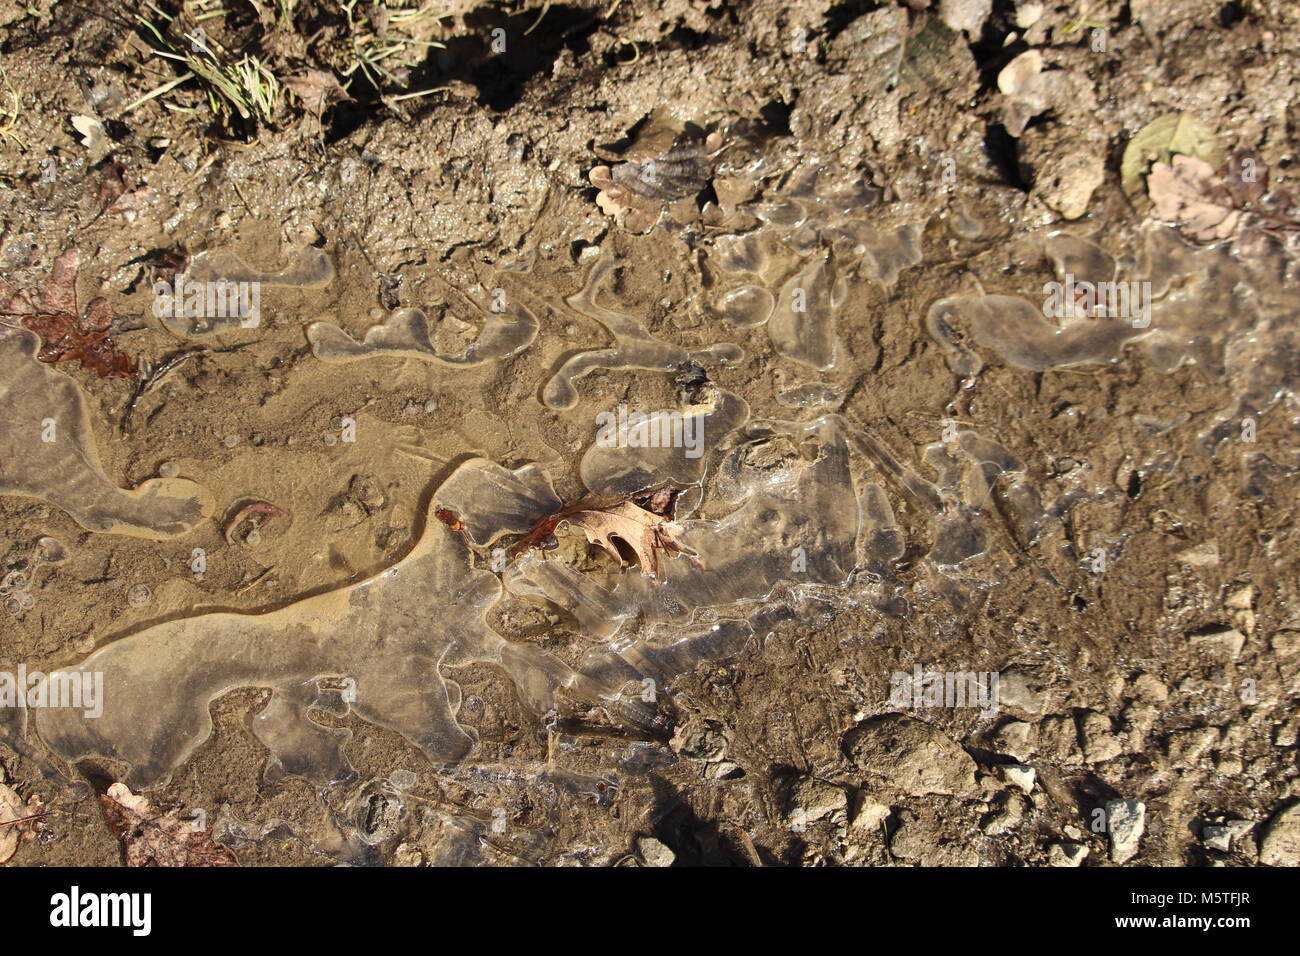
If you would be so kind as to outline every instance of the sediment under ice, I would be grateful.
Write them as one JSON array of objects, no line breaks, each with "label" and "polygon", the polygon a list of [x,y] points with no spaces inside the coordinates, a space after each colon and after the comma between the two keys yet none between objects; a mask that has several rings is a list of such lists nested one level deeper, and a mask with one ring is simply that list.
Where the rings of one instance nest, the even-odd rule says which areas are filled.
[{"label": "sediment under ice", "polygon": [[[222,249],[198,253],[189,263],[183,279],[205,283],[256,283],[266,286],[310,289],[324,287],[332,281],[335,273],[332,261],[325,251],[310,245],[293,254],[290,263],[282,270],[266,271],[251,267],[231,251]],[[160,321],[167,330],[181,338],[202,338],[236,330],[242,327],[246,318],[229,309],[225,315],[206,315],[206,307],[194,310],[205,314],[174,314],[163,316]],[[183,277],[178,274],[177,282]]]},{"label": "sediment under ice", "polygon": [[545,385],[541,398],[549,408],[570,409],[579,401],[575,381],[598,369],[621,370],[675,371],[692,362],[704,367],[735,363],[743,359],[743,350],[732,344],[718,344],[697,350],[687,350],[654,338],[635,317],[600,305],[596,300],[599,293],[613,278],[616,262],[609,253],[603,252],[593,265],[582,290],[566,298],[568,305],[581,314],[594,319],[606,328],[615,339],[615,347],[580,352],[565,361]]},{"label": "sediment under ice", "polygon": [[[778,588],[839,587],[859,566],[887,573],[905,545],[883,485],[897,482],[929,510],[933,558],[943,574],[985,550],[984,535],[975,524],[998,476],[1017,473],[1021,466],[997,444],[965,431],[936,485],[901,465],[878,441],[833,414],[805,424],[764,420],[743,425],[744,407],[718,395],[712,415],[724,410],[736,427],[714,431],[705,456],[713,470],[695,478],[709,485],[709,516],[682,517],[684,543],[699,559],[668,558],[660,583],[635,573],[597,575],[538,550],[517,557],[500,575],[484,569],[491,545],[504,535],[518,535],[560,505],[549,479],[535,464],[510,471],[484,458],[464,462],[435,492],[420,540],[405,558],[365,581],[264,613],[214,613],[157,624],[100,647],[78,669],[103,672],[109,694],[101,717],[90,719],[77,710],[41,710],[34,719],[40,736],[61,758],[107,757],[127,763],[132,787],[160,784],[211,732],[209,706],[218,696],[241,687],[271,687],[274,696],[254,721],[254,732],[270,751],[270,768],[305,776],[323,788],[354,776],[343,751],[349,735],[312,720],[311,711],[348,713],[401,733],[435,763],[459,762],[474,748],[473,732],[457,720],[461,691],[442,669],[479,661],[497,663],[515,684],[525,705],[539,715],[555,710],[563,697],[603,708],[621,723],[652,735],[664,730],[664,716],[632,692],[648,678],[662,682],[703,659],[735,653],[781,608],[767,601]],[[598,642],[578,668],[496,634],[485,615],[507,593],[547,603],[572,615],[585,638]],[[659,448],[625,449],[633,463],[597,456],[584,460],[584,477],[595,487],[618,487],[662,462]],[[1033,496],[1021,502],[1028,545],[1048,514]],[[862,447],[876,477],[854,482],[852,446]],[[462,533],[432,517],[436,509],[452,509],[465,525]]]},{"label": "sediment under ice", "polygon": [[[463,462],[434,492],[419,541],[405,558],[365,581],[263,613],[217,613],[160,623],[105,644],[78,667],[103,672],[111,693],[103,717],[92,721],[71,710],[43,710],[34,716],[40,737],[66,761],[97,755],[126,762],[133,787],[157,786],[211,734],[209,706],[218,696],[241,687],[269,687],[273,696],[253,724],[275,771],[305,776],[322,788],[355,777],[344,752],[349,733],[322,725],[312,713],[348,714],[398,732],[449,773],[472,775],[473,730],[461,722],[459,689],[446,669],[479,661],[499,665],[534,714],[549,714],[568,701],[594,707],[650,739],[669,726],[660,705],[639,695],[647,678],[663,687],[702,660],[723,658],[763,636],[807,594],[854,602],[876,587],[880,608],[897,608],[900,566],[921,565],[923,582],[957,608],[999,579],[996,558],[1011,552],[1036,563],[1049,544],[1067,563],[1080,560],[1060,539],[1062,522],[1073,505],[1103,496],[1078,487],[1048,502],[1022,462],[988,436],[967,428],[925,448],[915,468],[872,433],[834,413],[803,422],[752,420],[744,399],[707,382],[678,410],[655,412],[615,445],[592,443],[578,466],[581,483],[594,495],[626,495],[667,484],[678,488],[682,541],[699,559],[666,558],[660,582],[558,549],[526,551],[496,571],[502,546],[563,506],[549,475],[535,463],[511,469],[482,457]],[[1283,283],[1251,271],[1224,250],[1191,250],[1165,230],[1151,231],[1139,256],[1115,258],[1088,240],[1063,235],[1045,236],[1043,251],[1058,273],[1101,282],[1127,278],[1119,263],[1134,260],[1152,288],[1152,324],[1085,316],[1057,325],[1032,300],[1011,295],[951,297],[934,304],[926,323],[959,376],[977,375],[983,361],[965,338],[1028,370],[1119,360],[1128,342],[1139,342],[1155,367],[1168,371],[1188,361],[1240,384],[1240,407],[1201,437],[1211,451],[1246,413],[1261,410],[1288,393],[1298,354],[1293,305]],[[854,317],[848,282],[869,281],[888,287],[920,259],[921,225],[880,225],[864,218],[878,196],[863,184],[824,174],[797,177],[780,198],[760,198],[749,211],[758,225],[738,236],[715,237],[706,250],[714,307],[734,327],[766,326],[776,352],[808,369],[829,370],[844,356],[837,343],[837,314]],[[579,379],[596,369],[677,373],[690,362],[709,367],[740,361],[742,350],[728,342],[693,351],[653,337],[636,317],[598,303],[613,284],[617,263],[605,250],[567,305],[610,331],[615,343],[568,357],[543,386],[543,403],[560,411],[577,405]],[[534,312],[513,302],[504,312],[484,312],[480,337],[461,355],[439,353],[422,310],[397,309],[358,341],[336,325],[318,321],[307,330],[315,355],[328,362],[388,354],[459,367],[520,354],[539,334]],[[506,639],[486,622],[498,601],[538,601],[567,614],[589,645],[576,663]],[[49,494],[50,469],[44,465],[18,477],[53,502],[166,500],[179,486],[152,482],[133,494],[113,488],[94,465],[88,495],[77,482]],[[27,378],[80,409],[72,380],[31,360],[30,333],[6,332],[0,339],[0,368]],[[701,454],[625,441],[673,416],[704,436]],[[793,379],[777,398],[785,407],[817,411],[844,401],[844,386]],[[0,443],[44,418],[16,400],[0,377],[0,404],[27,415]],[[500,773],[562,786],[554,770],[519,768]],[[5,446],[0,481],[11,481],[16,456]],[[226,262],[210,274],[236,282],[243,275]],[[433,512],[453,512],[465,529],[453,532]],[[158,527],[158,516],[133,513],[136,527]],[[289,278],[305,281],[322,273],[308,265]],[[99,503],[77,520],[104,521]]]},{"label": "sediment under ice", "polygon": [[[1294,288],[1294,262],[1267,255],[1258,261],[1236,256],[1226,244],[1193,250],[1168,227],[1154,227],[1145,232],[1136,276],[1121,276],[1116,259],[1090,240],[1054,234],[1045,238],[1044,253],[1053,263],[1059,281],[1099,283],[1150,283],[1130,298],[1129,315],[1095,315],[1089,308],[1058,322],[1048,317],[1044,302],[1008,295],[961,295],[938,300],[925,317],[929,334],[946,350],[952,371],[966,377],[978,374],[984,362],[966,339],[997,353],[1013,365],[1037,371],[1119,361],[1128,342],[1141,344],[1152,367],[1167,374],[1188,363],[1201,367],[1212,379],[1228,379],[1239,398],[1235,407],[1222,413],[1214,426],[1200,436],[1202,450],[1209,455],[1249,417],[1262,413],[1285,396],[1294,401],[1294,381],[1300,344]],[[1149,290],[1146,315],[1134,314],[1133,304]]]},{"label": "sediment under ice", "polygon": [[99,464],[84,398],[75,380],[35,359],[41,340],[33,331],[0,325],[0,421],[0,493],[40,498],[67,512],[86,530],[165,539],[185,534],[211,513],[213,501],[207,489],[183,478],[152,479],[129,491],[110,480]]}]

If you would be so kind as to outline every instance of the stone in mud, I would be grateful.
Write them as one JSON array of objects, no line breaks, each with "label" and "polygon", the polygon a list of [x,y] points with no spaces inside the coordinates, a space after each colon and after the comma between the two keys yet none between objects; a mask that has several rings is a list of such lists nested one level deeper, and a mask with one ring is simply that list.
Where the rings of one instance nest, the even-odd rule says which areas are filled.
[{"label": "stone in mud", "polygon": [[1199,727],[1174,732],[1169,735],[1166,741],[1166,752],[1173,766],[1177,768],[1191,767],[1197,764],[1203,755],[1219,742],[1219,730],[1213,727]]},{"label": "stone in mud", "polygon": [[847,816],[847,798],[844,789],[811,777],[798,778],[791,786],[787,798],[787,819],[794,823],[800,822],[809,823],[825,819],[842,824]]},{"label": "stone in mud", "polygon": [[1110,842],[1110,855],[1113,862],[1121,865],[1133,858],[1138,852],[1145,825],[1145,805],[1138,800],[1110,800],[1104,805]]},{"label": "stone in mud", "polygon": [[1142,673],[1133,679],[1130,690],[1137,698],[1154,702],[1161,703],[1167,700],[1169,695],[1167,686],[1151,674]]},{"label": "stone in mud", "polygon": [[1021,671],[1011,670],[1001,674],[998,687],[998,702],[1004,713],[1008,708],[1030,714],[1041,714],[1044,709],[1044,695],[1040,687],[1033,682],[1033,678]]},{"label": "stone in mud", "polygon": [[1083,740],[1085,761],[1090,764],[1103,763],[1117,757],[1124,749],[1114,733],[1110,719],[1101,713],[1091,712],[1084,716],[1080,727]]},{"label": "stone in mud", "polygon": [[671,867],[675,861],[676,855],[672,850],[659,840],[653,837],[642,837],[637,839],[637,849],[641,858],[648,867]]},{"label": "stone in mud", "polygon": [[987,817],[981,825],[982,832],[990,836],[1000,836],[1015,829],[1022,823],[1026,806],[1025,801],[1021,797],[1008,793],[1000,794],[996,804],[997,809]]},{"label": "stone in mud", "polygon": [[1225,853],[1231,852],[1231,846],[1233,840],[1248,833],[1254,825],[1251,821],[1235,820],[1223,824],[1207,825],[1202,832],[1202,843],[1209,848]]},{"label": "stone in mud", "polygon": [[938,5],[940,18],[946,26],[955,31],[965,32],[970,39],[974,40],[978,39],[983,25],[992,11],[992,0],[940,0]]},{"label": "stone in mud", "polygon": [[1089,854],[1089,848],[1082,844],[1066,842],[1051,844],[1049,851],[1049,864],[1054,867],[1064,868],[1079,867]]},{"label": "stone in mud", "polygon": [[1284,657],[1291,657],[1300,653],[1300,631],[1294,630],[1282,630],[1272,636],[1270,646],[1277,655]]},{"label": "stone in mud", "polygon": [[937,729],[921,721],[898,714],[890,714],[861,723],[844,736],[844,751],[859,768],[873,776],[882,778],[898,789],[913,795],[937,794],[952,795],[973,793],[975,763],[962,747]]},{"label": "stone in mud", "polygon": [[1246,639],[1245,635],[1233,628],[1216,628],[1212,630],[1192,635],[1189,640],[1193,647],[1209,656],[1221,659],[1237,659],[1244,647]]},{"label": "stone in mud", "polygon": [[1043,130],[1031,126],[1022,137],[1022,164],[1038,196],[1045,204],[1069,221],[1083,216],[1094,192],[1104,180],[1104,154],[1089,141],[1078,134],[1060,127]]},{"label": "stone in mud", "polygon": [[1018,28],[1024,30],[1031,27],[1040,20],[1044,12],[1044,4],[1035,0],[1028,2],[1020,2],[1016,4],[1014,22]]},{"label": "stone in mud", "polygon": [[1016,787],[1026,794],[1032,793],[1036,778],[1036,769],[1017,764],[999,765],[999,774],[1002,780],[1008,784]]},{"label": "stone in mud", "polygon": [[852,828],[868,832],[873,832],[879,829],[880,825],[889,817],[891,810],[887,804],[881,803],[865,792],[861,792],[858,797],[852,819]]},{"label": "stone in mud", "polygon": [[1300,866],[1300,803],[1295,803],[1276,813],[1267,826],[1260,841],[1260,862],[1266,865],[1289,867]]},{"label": "stone in mud", "polygon": [[1012,720],[1002,727],[993,735],[993,742],[999,751],[1021,760],[1027,759],[1035,753],[1036,748],[1033,742],[1035,734],[1033,725],[1025,722]]}]

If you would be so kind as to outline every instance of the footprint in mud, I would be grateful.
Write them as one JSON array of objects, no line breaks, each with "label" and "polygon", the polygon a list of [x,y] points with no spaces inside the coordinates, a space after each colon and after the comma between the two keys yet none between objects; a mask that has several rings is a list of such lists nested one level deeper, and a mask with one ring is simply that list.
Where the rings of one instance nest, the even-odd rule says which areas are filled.
[{"label": "footprint in mud", "polygon": [[320,248],[307,246],[292,256],[289,264],[280,271],[264,271],[251,267],[229,250],[220,249],[197,254],[190,262],[185,273],[178,273],[174,282],[155,285],[156,311],[165,329],[180,338],[201,338],[255,325],[260,321],[260,287],[265,286],[311,289],[324,287],[332,281],[335,273],[331,258]]},{"label": "footprint in mud", "polygon": [[745,353],[737,346],[729,343],[716,344],[700,350],[687,350],[656,339],[632,316],[599,305],[596,299],[602,288],[612,281],[615,264],[613,256],[606,251],[594,263],[582,289],[566,299],[568,305],[583,315],[595,319],[615,337],[615,347],[581,352],[567,359],[544,386],[542,400],[552,409],[570,409],[579,401],[575,382],[596,369],[676,372],[692,362],[701,366],[730,365],[740,361]]},{"label": "footprint in mud", "polygon": [[188,532],[212,512],[213,500],[208,490],[189,480],[178,478],[148,480],[132,491],[120,488],[106,476],[98,461],[84,399],[76,381],[36,360],[40,338],[29,330],[0,325],[0,420],[6,424],[0,431],[0,493],[40,498],[65,511],[87,530],[161,539],[173,538]]}]

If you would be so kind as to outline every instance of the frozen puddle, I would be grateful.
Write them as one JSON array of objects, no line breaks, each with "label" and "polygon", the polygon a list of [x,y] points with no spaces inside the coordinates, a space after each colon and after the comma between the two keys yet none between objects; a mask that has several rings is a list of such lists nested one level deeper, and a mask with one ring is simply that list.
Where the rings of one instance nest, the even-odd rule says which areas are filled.
[{"label": "frozen puddle", "polygon": [[[40,710],[33,720],[39,737],[64,761],[106,757],[124,764],[132,787],[160,786],[211,734],[212,702],[238,688],[270,688],[273,696],[252,724],[275,772],[306,777],[335,807],[384,804],[406,813],[402,780],[359,782],[347,755],[350,733],[322,721],[349,714],[400,734],[448,779],[488,800],[531,787],[569,795],[603,793],[604,782],[548,767],[476,765],[476,739],[451,669],[482,662],[500,668],[540,728],[563,714],[599,714],[635,741],[662,741],[673,731],[673,679],[702,662],[761,647],[771,629],[807,601],[903,616],[912,602],[938,600],[958,616],[1015,564],[1027,564],[1065,597],[1084,589],[1085,572],[1067,527],[1072,507],[1118,494],[1086,466],[1050,484],[983,427],[938,425],[920,449],[897,448],[843,410],[864,373],[840,338],[848,324],[875,322],[861,304],[866,287],[889,298],[906,272],[924,269],[925,223],[881,205],[881,190],[829,168],[778,176],[780,189],[764,191],[760,174],[728,223],[697,235],[707,343],[681,346],[620,305],[620,264],[607,246],[549,310],[595,320],[594,342],[579,342],[536,382],[542,405],[575,421],[588,376],[624,381],[646,372],[679,382],[678,404],[620,426],[620,443],[592,440],[574,466],[589,501],[621,501],[658,492],[669,505],[681,553],[660,553],[657,577],[626,566],[561,525],[536,548],[513,548],[542,521],[569,506],[540,464],[475,457],[459,462],[432,492],[417,543],[405,557],[366,580],[262,613],[210,613],[158,623],[103,644],[77,666],[104,673],[113,704],[94,720],[74,710]],[[981,288],[943,296],[906,321],[944,351],[955,396],[993,361],[1030,372],[1118,363],[1137,353],[1160,373],[1195,364],[1211,379],[1230,382],[1239,400],[1199,437],[1209,455],[1249,417],[1293,396],[1298,359],[1294,263],[1279,257],[1251,262],[1220,248],[1191,249],[1162,227],[1146,231],[1135,249],[1114,249],[1069,233],[1036,235],[1033,268],[1061,284],[1054,311],[1048,289],[986,295]],[[165,538],[183,534],[211,511],[208,492],[183,479],[153,480],[132,491],[118,488],[97,465],[84,402],[71,377],[35,361],[36,335],[7,325],[0,329],[0,492],[39,497],[67,511],[85,528]],[[522,360],[548,330],[543,306],[506,274],[483,302],[453,293],[441,321],[415,306],[377,313],[365,322],[301,320],[315,362],[416,359],[438,376],[471,366]],[[211,281],[253,281],[293,288],[323,288],[335,275],[329,255],[309,246],[279,270],[261,271],[222,251],[195,260],[190,274]],[[555,653],[504,638],[488,623],[509,602],[532,602],[564,617],[584,643]],[[754,415],[760,397],[737,385],[752,360],[729,337],[766,336],[782,372],[768,418]],[[488,822],[445,815],[447,860],[471,858]],[[194,338],[234,329],[239,317],[214,322],[185,316],[163,322],[174,334]],[[950,225],[960,239],[984,248],[980,224],[963,212]],[[1129,290],[1104,308],[1078,282]],[[1166,454],[1143,467],[1171,473],[1178,457]],[[440,322],[460,336],[456,349],[439,345]],[[258,839],[256,830],[235,828],[236,838]],[[345,826],[363,844],[379,839]],[[57,441],[40,440],[53,421]]]}]

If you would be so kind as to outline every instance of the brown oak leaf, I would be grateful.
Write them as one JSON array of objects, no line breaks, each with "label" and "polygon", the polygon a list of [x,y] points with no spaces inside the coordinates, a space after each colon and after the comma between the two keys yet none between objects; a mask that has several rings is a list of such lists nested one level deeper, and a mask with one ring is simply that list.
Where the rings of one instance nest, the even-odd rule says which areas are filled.
[{"label": "brown oak leaf", "polygon": [[621,566],[626,566],[624,554],[617,545],[621,541],[632,553],[644,576],[659,579],[659,552],[671,555],[682,554],[699,563],[691,552],[677,540],[684,530],[682,525],[666,517],[649,511],[628,500],[617,499],[612,501],[580,501],[541,520],[510,552],[514,556],[536,547],[559,527],[566,524],[581,529],[590,544],[599,546],[616,559]]},{"label": "brown oak leaf", "polygon": [[137,372],[136,364],[129,355],[119,350],[109,335],[115,315],[103,297],[94,298],[80,314],[76,308],[76,284],[79,267],[79,254],[74,247],[64,252],[54,260],[50,276],[39,288],[36,305],[4,280],[0,278],[0,317],[20,319],[22,326],[40,335],[42,346],[37,355],[38,360],[50,364],[72,360],[79,361],[83,367],[104,377],[134,377]]},{"label": "brown oak leaf", "polygon": [[113,783],[100,798],[108,825],[123,845],[126,866],[151,867],[224,867],[239,866],[236,858],[230,850],[215,843],[206,829],[196,826],[196,820],[181,818],[182,808],[172,808],[164,811],[153,807],[146,797],[132,793],[123,783]]}]

